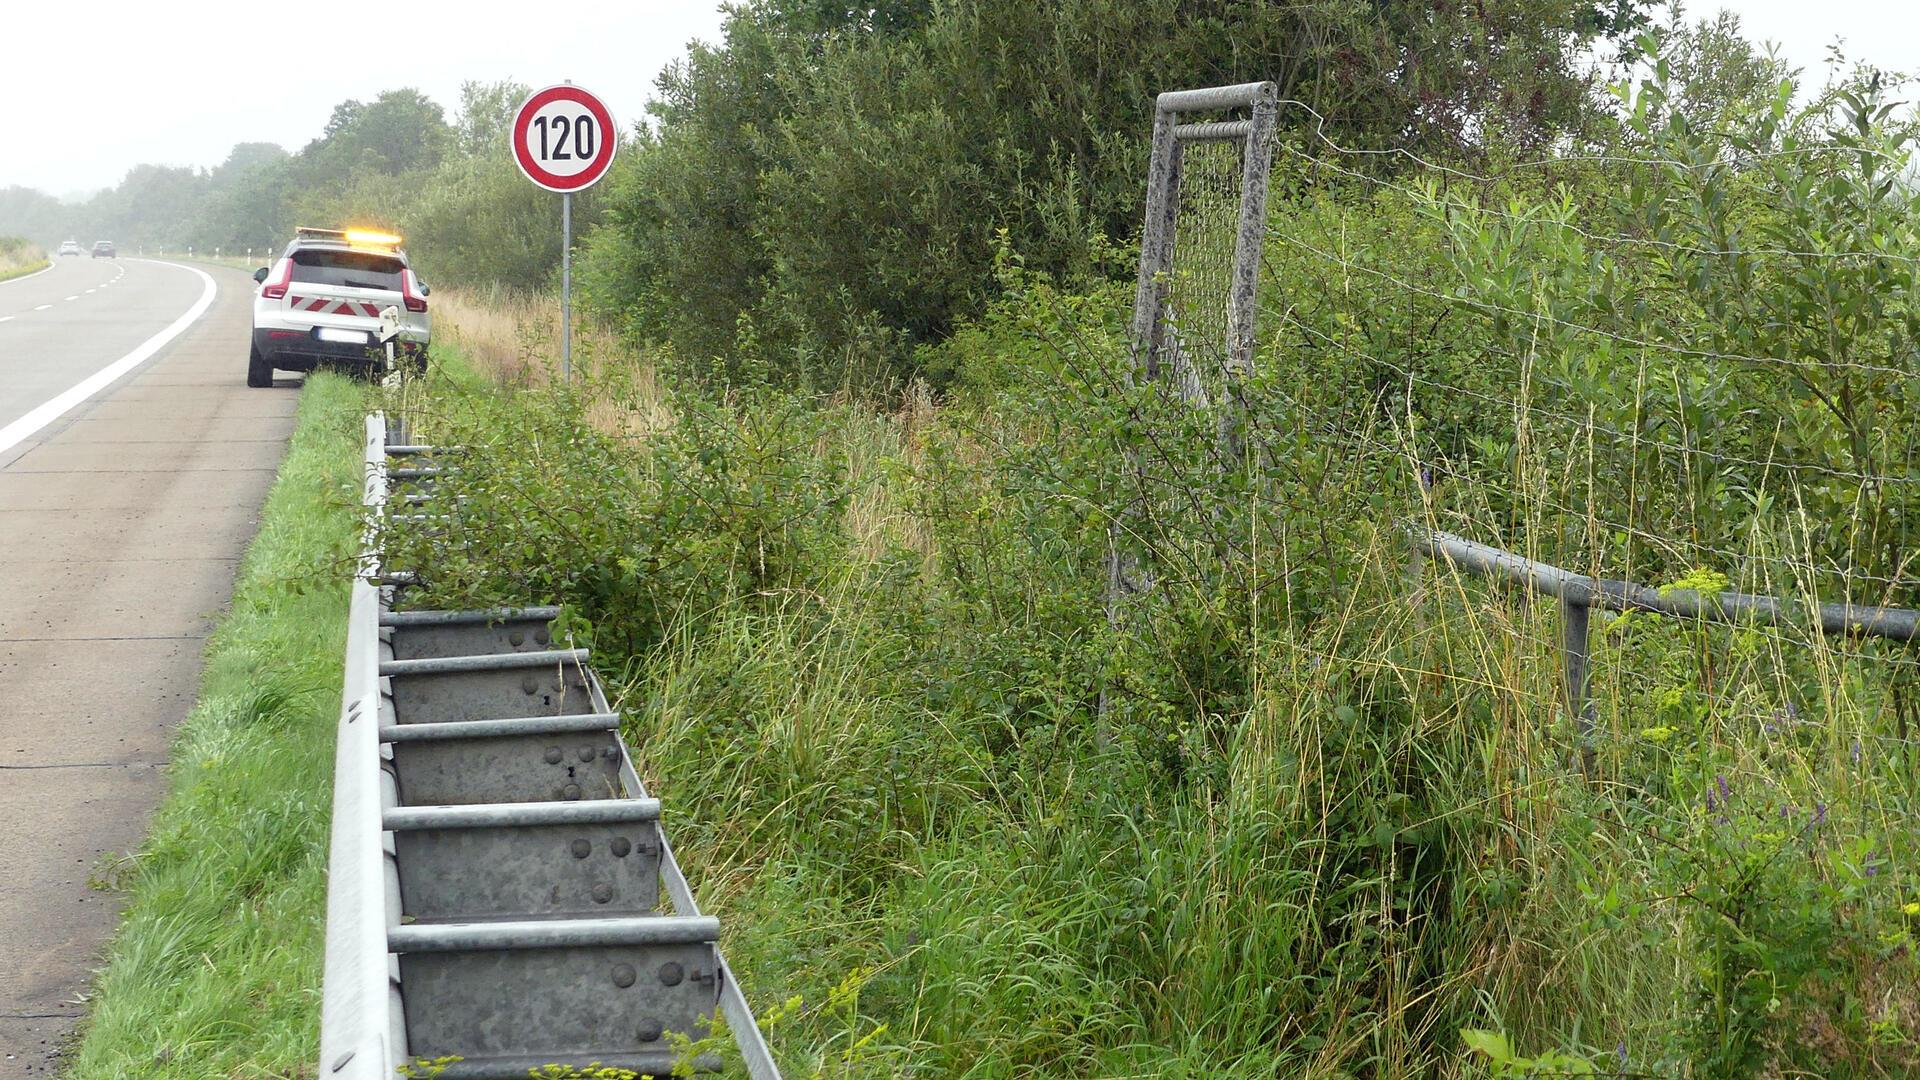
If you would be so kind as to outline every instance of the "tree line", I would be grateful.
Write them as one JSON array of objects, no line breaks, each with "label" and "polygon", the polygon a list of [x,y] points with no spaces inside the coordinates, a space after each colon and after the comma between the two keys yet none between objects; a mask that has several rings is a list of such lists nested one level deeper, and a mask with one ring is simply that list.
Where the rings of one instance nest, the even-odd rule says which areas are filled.
[{"label": "tree line", "polygon": [[[646,342],[701,363],[721,357],[725,374],[829,387],[887,382],[929,372],[925,353],[996,298],[995,253],[1012,250],[1029,270],[1067,281],[1123,277],[1131,271],[1106,255],[1137,232],[1153,95],[1170,88],[1270,79],[1325,118],[1290,109],[1284,118],[1352,145],[1474,156],[1494,147],[1544,147],[1592,137],[1609,115],[1583,58],[1626,41],[1647,19],[1648,0],[1315,0],[1279,5],[1232,0],[886,1],[857,6],[825,0],[752,0],[730,8],[718,44],[697,44],[665,74],[608,180],[575,205],[586,310]],[[415,89],[340,104],[319,136],[296,152],[245,142],[213,169],[139,165],[117,186],[75,206],[23,188],[0,190],[0,228],[46,240],[110,237],[123,245],[235,250],[282,242],[294,224],[364,223],[402,230],[417,261],[438,282],[536,288],[552,283],[561,253],[553,197],[523,180],[505,150],[505,130],[526,86],[469,82],[452,116]]]},{"label": "tree line", "polygon": [[[296,225],[331,226],[353,224],[401,230],[423,271],[439,282],[536,288],[545,285],[560,260],[561,239],[552,195],[527,184],[505,151],[508,124],[529,88],[512,82],[468,82],[451,119],[442,106],[413,88],[388,91],[370,101],[348,100],[336,106],[321,133],[296,153],[262,141],[237,144],[219,166],[204,168],[142,164],[130,170],[119,184],[75,205],[25,187],[0,188],[0,229],[25,235],[50,246],[65,238],[115,240],[123,250],[259,251],[284,245]],[[589,195],[575,207],[589,224],[596,218],[597,201]]]}]

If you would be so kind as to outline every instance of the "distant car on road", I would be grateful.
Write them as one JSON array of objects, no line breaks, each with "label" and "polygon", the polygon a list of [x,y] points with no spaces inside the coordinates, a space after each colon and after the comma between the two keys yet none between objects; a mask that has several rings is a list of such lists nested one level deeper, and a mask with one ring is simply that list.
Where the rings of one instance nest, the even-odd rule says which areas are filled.
[{"label": "distant car on road", "polygon": [[82,253],[80,247],[76,240],[69,239],[61,243],[58,249],[58,255],[63,256],[78,256]]},{"label": "distant car on road", "polygon": [[270,387],[274,370],[309,371],[326,364],[376,370],[384,361],[375,350],[385,310],[398,312],[397,358],[415,372],[426,370],[431,331],[427,300],[428,286],[412,270],[398,236],[363,230],[336,230],[301,227],[278,261],[257,271],[247,383],[250,387]]},{"label": "distant car on road", "polygon": [[91,257],[96,258],[104,257],[111,258],[117,258],[114,244],[107,240],[99,240],[92,246]]}]

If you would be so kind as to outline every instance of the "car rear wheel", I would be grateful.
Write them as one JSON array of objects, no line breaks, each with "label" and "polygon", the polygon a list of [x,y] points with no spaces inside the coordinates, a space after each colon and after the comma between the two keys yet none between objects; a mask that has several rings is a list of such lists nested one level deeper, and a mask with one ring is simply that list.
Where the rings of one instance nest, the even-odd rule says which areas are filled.
[{"label": "car rear wheel", "polygon": [[248,366],[247,385],[253,388],[264,388],[272,386],[274,369],[257,347],[251,347]]}]

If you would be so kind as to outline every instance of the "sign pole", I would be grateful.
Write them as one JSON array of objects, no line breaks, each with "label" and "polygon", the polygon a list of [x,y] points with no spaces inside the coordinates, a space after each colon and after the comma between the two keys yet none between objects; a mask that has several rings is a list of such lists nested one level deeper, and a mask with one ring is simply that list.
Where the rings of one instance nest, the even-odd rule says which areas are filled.
[{"label": "sign pole", "polygon": [[571,250],[571,214],[572,192],[565,192],[563,196],[563,239],[561,313],[562,317],[561,333],[563,381],[570,382],[570,274]]},{"label": "sign pole", "polygon": [[563,381],[571,382],[571,295],[572,195],[597,183],[608,171],[619,141],[618,130],[608,109],[597,96],[566,81],[535,92],[517,109],[510,134],[510,145],[520,171],[539,187],[562,194],[562,262],[560,339]]}]

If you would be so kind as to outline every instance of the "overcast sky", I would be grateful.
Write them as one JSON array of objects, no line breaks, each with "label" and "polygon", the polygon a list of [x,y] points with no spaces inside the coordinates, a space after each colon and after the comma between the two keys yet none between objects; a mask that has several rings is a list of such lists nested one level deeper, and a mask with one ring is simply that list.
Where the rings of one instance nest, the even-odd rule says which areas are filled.
[{"label": "overcast sky", "polygon": [[[659,71],[695,39],[718,41],[721,15],[713,0],[514,0],[406,0],[395,4],[331,6],[322,0],[0,0],[9,95],[0,112],[0,187],[21,183],[66,197],[113,185],[135,163],[213,166],[239,141],[270,141],[294,151],[318,134],[336,103],[403,86],[417,87],[453,111],[461,81],[511,79],[539,86],[570,79],[601,94],[624,125],[639,117]],[[1849,57],[1896,70],[1920,72],[1920,3],[1909,0],[1731,0],[1689,5],[1689,16],[1704,16],[1723,6],[1741,13],[1750,37],[1777,41],[1786,57],[1820,80],[1828,43],[1844,37]]]},{"label": "overcast sky", "polygon": [[114,185],[136,163],[214,166],[239,141],[270,141],[294,151],[319,134],[336,103],[406,86],[420,89],[453,113],[462,81],[514,79],[537,87],[570,79],[602,96],[624,127],[639,117],[662,67],[684,54],[689,40],[718,41],[721,19],[717,0],[403,0],[397,3],[330,4],[322,0],[0,0],[6,95],[0,107],[0,187],[21,184],[64,196]]},{"label": "overcast sky", "polygon": [[1757,41],[1774,41],[1788,62],[1806,69],[1802,81],[1822,82],[1826,75],[1827,47],[1841,37],[1847,59],[1911,75],[1920,75],[1920,5],[1911,0],[1725,0],[1687,3],[1688,20],[1709,16],[1722,8],[1740,15],[1747,38]]}]

